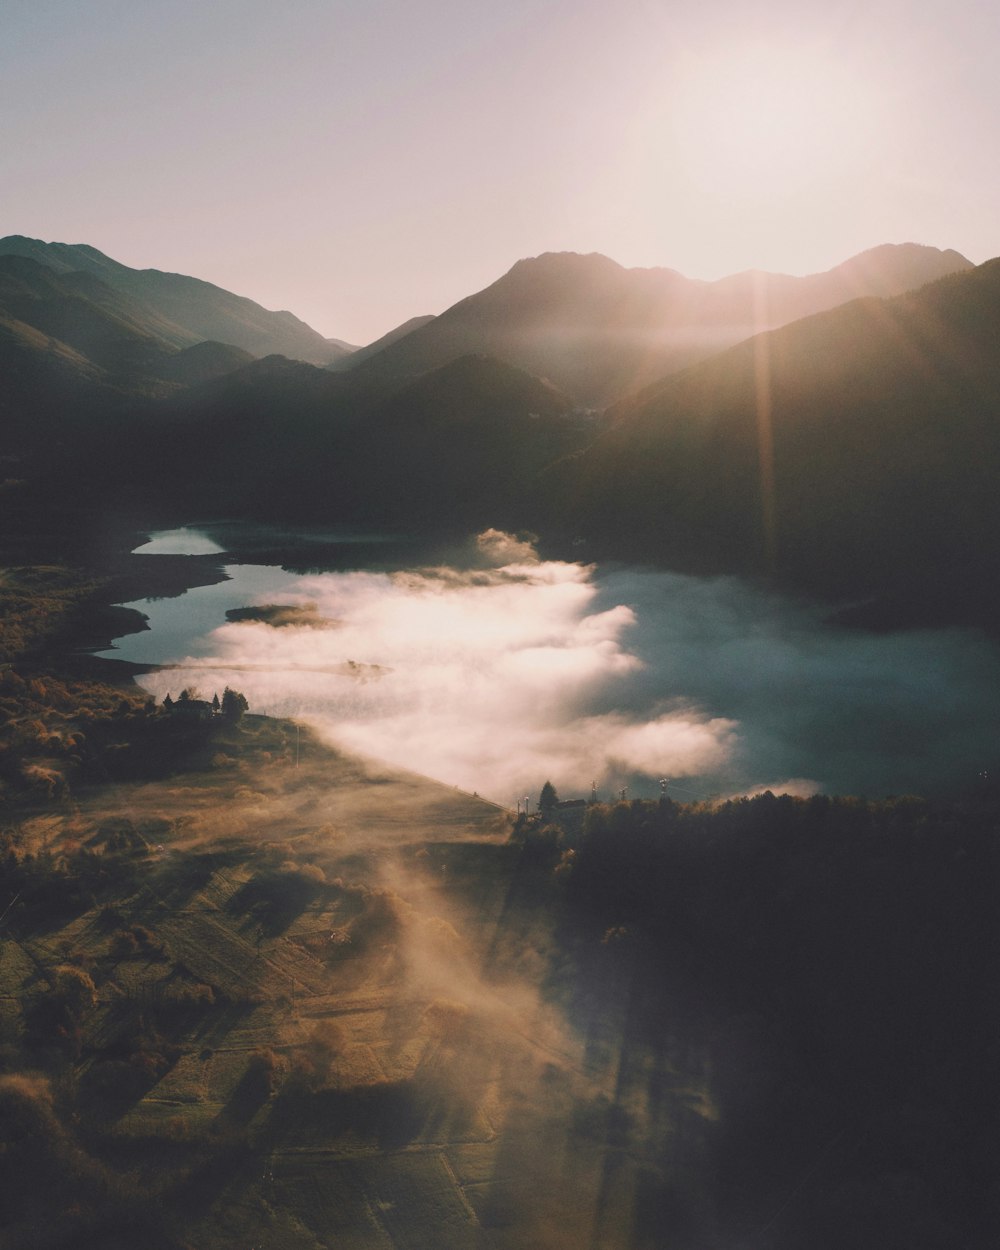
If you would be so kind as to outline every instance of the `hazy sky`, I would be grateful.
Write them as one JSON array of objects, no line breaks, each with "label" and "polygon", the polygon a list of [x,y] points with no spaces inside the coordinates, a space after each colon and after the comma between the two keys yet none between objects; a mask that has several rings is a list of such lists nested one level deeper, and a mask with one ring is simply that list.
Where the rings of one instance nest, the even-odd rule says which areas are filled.
[{"label": "hazy sky", "polygon": [[276,308],[289,308],[327,335],[365,343],[411,315],[437,311],[494,280],[519,258],[548,250],[600,251],[629,266],[666,266],[706,279],[753,266],[798,273],[822,270],[871,245],[909,240],[958,249],[978,263],[1000,252],[1000,109],[995,66],[1000,7],[975,0],[872,0],[847,2],[592,0],[286,0],[6,0],[0,9],[0,232],[93,245],[128,264],[192,273]]}]

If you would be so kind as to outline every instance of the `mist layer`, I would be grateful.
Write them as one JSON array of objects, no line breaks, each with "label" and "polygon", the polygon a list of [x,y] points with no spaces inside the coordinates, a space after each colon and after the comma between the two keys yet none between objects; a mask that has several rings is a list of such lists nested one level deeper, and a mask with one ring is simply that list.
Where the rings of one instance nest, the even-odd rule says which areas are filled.
[{"label": "mist layer", "polygon": [[[877,636],[827,626],[817,609],[758,592],[734,579],[710,580],[628,569],[605,571],[577,563],[538,560],[531,546],[494,532],[480,538],[477,566],[270,576],[233,567],[234,581],[209,590],[219,624],[195,631],[174,665],[142,679],[158,698],[191,685],[208,697],[228,684],[245,692],[254,711],[303,718],[341,747],[431,776],[510,805],[549,778],[564,797],[588,794],[593,782],[606,797],[625,785],[635,795],[655,793],[659,778],[668,778],[681,799],[761,789],[868,793],[929,792],[968,783],[1000,754],[994,707],[1000,664],[994,645],[975,631],[923,631]],[[237,605],[266,609],[226,623],[224,611]],[[144,605],[156,637],[158,604]],[[149,634],[129,641],[137,660]],[[176,631],[178,605],[165,609]],[[192,603],[192,619],[206,620]]]}]

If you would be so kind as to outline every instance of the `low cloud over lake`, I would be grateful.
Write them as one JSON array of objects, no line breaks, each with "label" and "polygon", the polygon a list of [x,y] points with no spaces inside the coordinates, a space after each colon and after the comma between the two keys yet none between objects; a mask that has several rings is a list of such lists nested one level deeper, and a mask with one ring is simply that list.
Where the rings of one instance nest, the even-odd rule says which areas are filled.
[{"label": "low cloud over lake", "polygon": [[[932,789],[969,781],[994,763],[999,749],[995,706],[1000,663],[994,646],[974,631],[924,631],[878,636],[826,626],[818,610],[757,592],[734,579],[705,580],[663,573],[539,560],[528,543],[492,532],[481,538],[474,566],[271,576],[262,596],[258,571],[241,605],[268,604],[262,618],[228,622],[191,641],[188,663],[142,679],[158,697],[192,683],[207,694],[228,684],[245,691],[254,710],[304,717],[333,742],[512,804],[516,795],[533,794],[547,777],[564,796],[587,794],[594,780],[606,796],[621,785],[652,794],[660,777],[672,778],[679,798],[771,787],[802,793],[817,790],[881,793]],[[266,620],[278,603],[306,611],[283,615],[281,628]],[[225,593],[239,603],[241,569]],[[157,632],[156,605],[145,607]]]}]

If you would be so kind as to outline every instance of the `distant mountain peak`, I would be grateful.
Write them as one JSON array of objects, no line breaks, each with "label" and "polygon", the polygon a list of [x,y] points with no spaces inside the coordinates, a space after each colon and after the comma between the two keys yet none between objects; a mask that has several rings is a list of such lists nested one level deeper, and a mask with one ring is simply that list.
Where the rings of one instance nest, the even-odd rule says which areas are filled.
[{"label": "distant mountain peak", "polygon": [[753,270],[714,281],[690,279],[668,268],[626,268],[601,253],[551,252],[520,260],[488,287],[457,302],[431,322],[396,339],[374,344],[345,366],[361,368],[368,379],[378,372],[384,383],[403,382],[469,353],[495,356],[551,381],[585,407],[602,407],[765,329],[779,326],[863,296],[887,297],[920,287],[971,264],[956,253],[913,244],[881,245],[824,273],[797,277]]},{"label": "distant mountain peak", "polygon": [[[962,255],[953,249],[941,249],[934,246],[912,241],[905,241],[900,243],[884,242],[863,250],[843,263],[848,263],[861,257],[882,253],[887,254],[901,254],[905,252],[928,254],[935,253],[941,255],[958,256]],[[971,262],[967,262],[971,267]]]},{"label": "distant mountain peak", "polygon": [[533,257],[520,258],[509,270],[508,274],[529,270],[546,269],[556,270],[583,269],[602,269],[608,271],[623,271],[624,267],[617,262],[603,254],[598,252],[580,253],[573,251],[548,251]]}]

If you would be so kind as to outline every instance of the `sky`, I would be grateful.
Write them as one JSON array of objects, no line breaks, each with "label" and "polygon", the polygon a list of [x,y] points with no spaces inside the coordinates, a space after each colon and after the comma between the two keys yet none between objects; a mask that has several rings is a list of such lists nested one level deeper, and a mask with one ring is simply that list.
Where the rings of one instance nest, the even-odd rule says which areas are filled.
[{"label": "sky", "polygon": [[956,249],[978,264],[1000,252],[1000,103],[995,74],[1000,8],[974,0],[797,1],[535,0],[286,0],[6,0],[0,11],[0,233],[93,245],[126,264],[193,274],[276,309],[289,309],[327,336],[365,344],[411,316],[438,312],[496,279],[519,259],[546,251],[602,252],[627,266],[663,266],[706,280],[753,267],[797,274],[821,271],[877,243],[910,241]]}]

